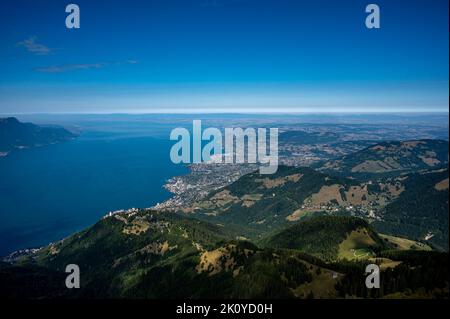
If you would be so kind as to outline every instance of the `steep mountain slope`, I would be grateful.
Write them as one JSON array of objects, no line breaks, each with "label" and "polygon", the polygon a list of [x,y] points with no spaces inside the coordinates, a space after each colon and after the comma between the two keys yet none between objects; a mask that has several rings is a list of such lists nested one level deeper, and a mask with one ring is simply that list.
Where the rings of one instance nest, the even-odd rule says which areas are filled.
[{"label": "steep mountain slope", "polygon": [[64,284],[67,274],[55,271],[47,268],[34,265],[13,265],[0,262],[0,298],[6,299],[55,298],[60,298],[65,296],[68,290]]},{"label": "steep mountain slope", "polygon": [[398,198],[387,205],[383,211],[381,219],[374,222],[373,226],[380,232],[402,236],[409,238],[426,241],[441,249],[448,250],[449,233],[449,205],[448,201],[449,191],[448,187],[449,183],[449,176],[448,169],[441,169],[443,170],[429,171],[412,174],[403,177],[402,183],[404,191],[400,194]]},{"label": "steep mountain slope", "polygon": [[375,255],[375,251],[379,251],[387,248],[387,244],[370,228],[367,222],[359,218],[339,216],[321,216],[306,221],[300,222],[281,231],[263,240],[263,245],[268,247],[277,248],[281,248],[296,249],[315,256],[325,260],[349,259],[368,258]]},{"label": "steep mountain slope", "polygon": [[49,246],[39,252],[35,258],[38,264],[57,271],[64,271],[66,264],[76,263],[81,269],[90,270],[83,278],[85,283],[88,287],[95,287],[94,294],[103,287],[111,293],[125,290],[144,270],[163,265],[167,263],[192,254],[196,254],[205,249],[212,249],[220,242],[231,238],[223,229],[200,221],[182,217],[174,214],[132,210],[124,213],[118,213],[103,219],[89,229]]},{"label": "steep mountain slope", "polygon": [[[260,249],[250,242],[230,240],[230,235],[225,233],[222,228],[196,220],[173,214],[149,211],[132,211],[113,215],[102,220],[92,227],[55,244],[51,244],[34,255],[16,261],[15,266],[7,265],[0,265],[0,281],[5,284],[0,290],[0,296],[20,295],[24,293],[23,288],[33,284],[35,289],[27,291],[27,296],[34,297],[90,297],[94,298],[115,297],[138,298],[210,298],[214,297],[239,298],[289,298],[297,296],[292,290],[313,280],[313,272],[319,268],[326,272],[331,272],[322,266],[313,266],[306,260],[315,260],[298,252],[289,252]],[[82,275],[82,288],[77,290],[65,290],[63,285],[64,271],[67,264],[78,264]],[[47,277],[54,279],[48,289],[44,284]],[[333,281],[329,293],[335,293]]]},{"label": "steep mountain slope", "polygon": [[15,149],[35,147],[62,142],[74,138],[74,134],[60,127],[45,127],[36,125],[29,123],[21,123],[16,118],[10,117],[8,118],[0,118],[0,153],[6,154]]},{"label": "steep mountain slope", "polygon": [[401,191],[401,184],[395,180],[382,182],[381,186],[374,187],[373,182],[363,182],[327,175],[309,168],[280,166],[276,174],[268,175],[260,175],[256,172],[244,176],[234,183],[212,194],[205,199],[187,208],[183,208],[182,212],[192,214],[196,217],[210,222],[224,224],[245,236],[260,237],[264,234],[309,217],[320,214],[348,214],[376,218],[376,212],[396,198]]},{"label": "steep mountain slope", "polygon": [[321,166],[321,171],[337,174],[343,176],[359,178],[372,178],[378,175],[397,175],[401,173],[413,172],[424,169],[433,169],[448,166],[448,145],[448,141],[438,140],[413,140],[415,141],[389,142],[383,142],[336,160],[330,161]]},{"label": "steep mountain slope", "polygon": [[[448,265],[445,261],[449,254],[414,254],[406,256],[375,250],[384,246],[381,242],[363,248],[373,249],[373,255],[362,257],[350,262],[327,262],[302,252],[301,237],[305,234],[310,242],[317,243],[319,255],[330,250],[320,242],[325,239],[329,247],[340,246],[359,231],[363,237],[378,241],[377,235],[372,233],[365,222],[354,218],[315,218],[289,229],[282,235],[273,236],[270,242],[279,246],[291,245],[290,249],[266,247],[262,249],[247,241],[228,240],[228,235],[222,232],[219,227],[192,219],[168,213],[158,213],[151,211],[132,211],[105,218],[89,229],[45,248],[35,254],[17,261],[13,265],[0,263],[0,296],[8,298],[21,297],[38,298],[248,298],[332,298],[349,296],[368,297],[381,297],[386,294],[421,291],[428,297],[448,293]],[[382,290],[368,291],[364,284],[364,274],[365,264],[379,262],[383,272],[381,278],[388,278]],[[81,289],[66,289],[64,268],[68,263],[80,266],[81,280]],[[426,277],[422,271],[424,266],[435,275]],[[325,227],[335,238],[320,232]],[[396,271],[397,267],[402,267],[402,271]],[[393,286],[392,282],[402,284]]]}]

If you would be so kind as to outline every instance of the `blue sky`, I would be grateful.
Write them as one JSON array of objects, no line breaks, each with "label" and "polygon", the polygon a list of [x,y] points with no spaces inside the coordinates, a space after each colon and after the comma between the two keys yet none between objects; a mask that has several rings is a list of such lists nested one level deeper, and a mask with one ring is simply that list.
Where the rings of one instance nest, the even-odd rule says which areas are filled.
[{"label": "blue sky", "polygon": [[[0,6],[0,113],[97,113],[120,112],[222,112],[351,112],[448,111],[448,0],[337,1],[333,0],[158,0],[142,1],[73,0],[81,9],[81,29],[69,30],[65,28],[65,7],[70,1],[44,0],[2,0]],[[381,7],[381,29],[366,29],[365,24],[365,5],[375,3]]]}]

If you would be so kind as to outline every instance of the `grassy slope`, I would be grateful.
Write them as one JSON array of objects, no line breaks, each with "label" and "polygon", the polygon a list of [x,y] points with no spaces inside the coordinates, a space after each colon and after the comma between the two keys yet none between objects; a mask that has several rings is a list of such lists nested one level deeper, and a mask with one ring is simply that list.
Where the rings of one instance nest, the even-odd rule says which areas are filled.
[{"label": "grassy slope", "polygon": [[262,241],[263,245],[267,247],[280,248],[297,249],[304,252],[321,258],[327,260],[334,260],[342,258],[350,257],[350,249],[363,249],[378,250],[385,247],[384,243],[375,232],[373,232],[365,221],[359,218],[339,216],[322,216],[313,218],[307,221],[297,223]]}]

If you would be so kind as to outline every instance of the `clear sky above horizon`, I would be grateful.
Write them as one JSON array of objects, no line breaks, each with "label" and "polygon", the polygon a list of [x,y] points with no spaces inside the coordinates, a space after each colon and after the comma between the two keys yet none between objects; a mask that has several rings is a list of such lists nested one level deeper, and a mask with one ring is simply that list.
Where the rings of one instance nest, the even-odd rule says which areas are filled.
[{"label": "clear sky above horizon", "polygon": [[[449,68],[448,0],[366,0],[275,0],[161,0],[139,1],[75,0],[71,1],[45,0],[2,0],[0,4],[0,114],[34,113],[181,112],[269,112],[366,112],[437,111],[448,112]],[[366,29],[365,24],[365,6],[374,2],[381,7],[381,29]],[[81,29],[67,30],[65,6],[70,3],[77,3],[81,11]]]}]

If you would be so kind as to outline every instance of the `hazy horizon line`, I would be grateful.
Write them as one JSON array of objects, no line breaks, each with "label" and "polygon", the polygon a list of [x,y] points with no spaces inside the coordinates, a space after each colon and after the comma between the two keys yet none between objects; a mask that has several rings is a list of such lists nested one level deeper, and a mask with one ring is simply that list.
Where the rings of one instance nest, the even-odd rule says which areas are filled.
[{"label": "hazy horizon line", "polygon": [[83,111],[75,112],[16,112],[0,113],[0,116],[27,115],[135,115],[158,114],[185,115],[198,114],[253,114],[257,115],[259,114],[263,115],[276,114],[285,115],[318,114],[322,115],[331,114],[444,114],[449,115],[449,110],[410,111],[403,110],[383,111],[362,110],[326,111],[291,111],[253,110],[240,111],[238,110],[229,111],[221,110],[213,111],[215,110],[194,110],[190,111],[172,110],[174,111],[166,110],[156,110],[150,111],[97,111],[81,112]]}]

